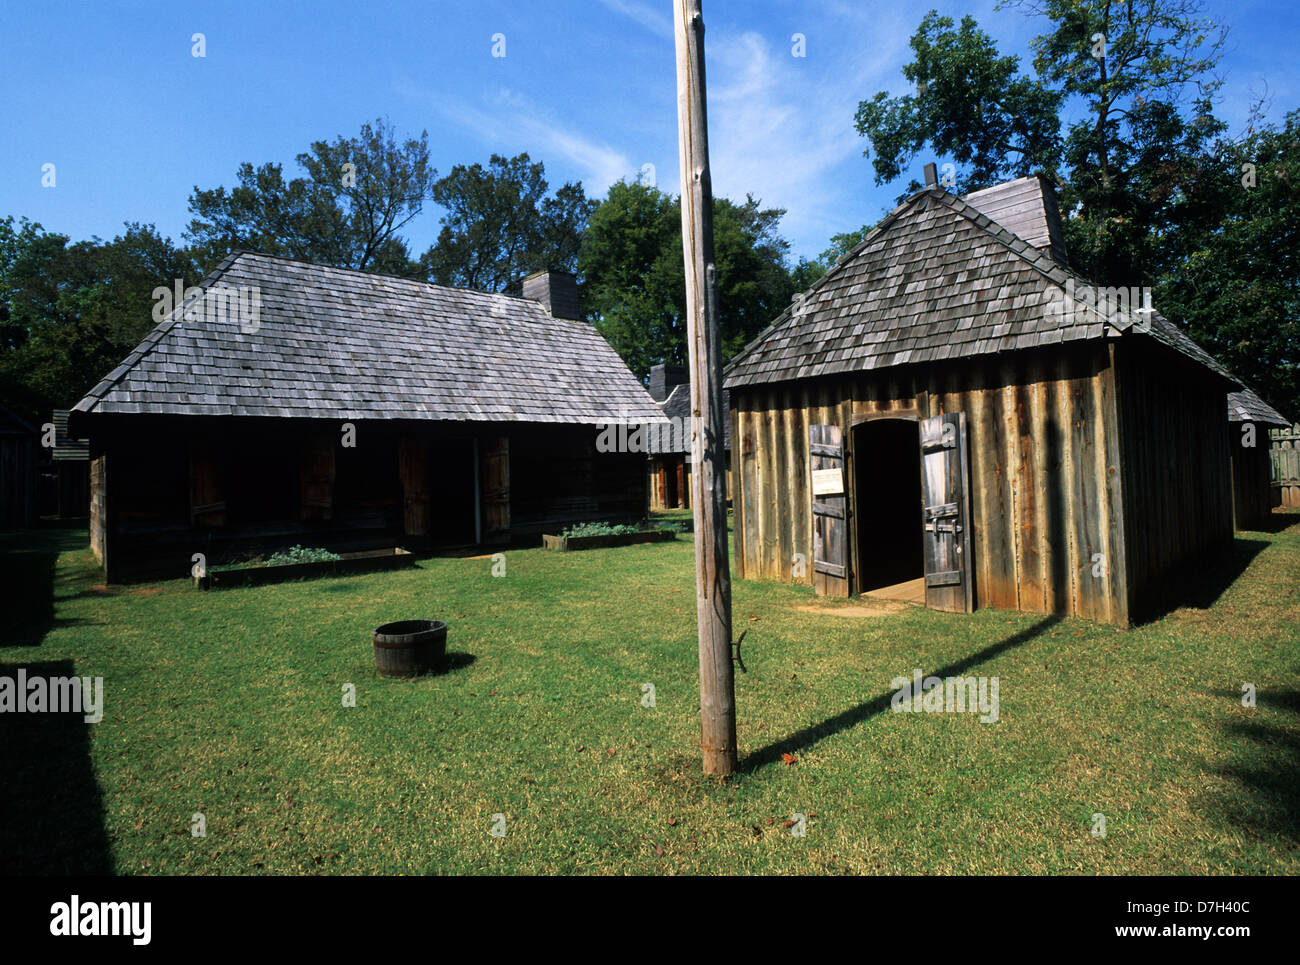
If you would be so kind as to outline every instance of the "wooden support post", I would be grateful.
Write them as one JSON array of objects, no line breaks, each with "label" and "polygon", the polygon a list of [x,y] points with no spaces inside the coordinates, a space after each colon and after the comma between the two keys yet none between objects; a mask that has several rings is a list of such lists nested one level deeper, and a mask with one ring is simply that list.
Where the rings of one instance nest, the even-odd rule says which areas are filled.
[{"label": "wooden support post", "polygon": [[678,102],[682,221],[689,351],[693,463],[691,481],[696,566],[703,773],[726,776],[736,771],[737,753],[731,626],[731,602],[725,496],[724,430],[721,400],[721,356],[712,224],[712,199],[708,155],[705,96],[704,29],[700,0],[674,0],[674,17]]}]

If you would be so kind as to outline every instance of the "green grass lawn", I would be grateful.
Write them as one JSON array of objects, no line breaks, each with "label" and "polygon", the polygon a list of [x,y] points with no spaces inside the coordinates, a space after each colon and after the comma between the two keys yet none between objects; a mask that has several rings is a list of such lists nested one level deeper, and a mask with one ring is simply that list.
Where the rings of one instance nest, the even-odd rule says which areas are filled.
[{"label": "green grass lawn", "polygon": [[[81,529],[0,535],[0,577],[6,589],[0,671],[103,676],[106,714],[98,725],[70,715],[0,715],[0,870],[101,871],[136,874],[291,873],[1297,873],[1300,869],[1300,524],[1276,533],[1245,533],[1205,583],[1242,571],[1206,608],[1186,607],[1128,633],[1084,622],[994,611],[959,617],[909,607],[866,617],[786,584],[735,583],[735,632],[747,628],[746,673],[736,676],[742,773],[726,782],[703,778],[699,763],[693,560],[691,540],[585,552],[509,551],[505,578],[493,578],[490,559],[431,559],[408,571],[205,593],[183,581],[103,589]],[[446,619],[457,667],[446,675],[404,682],[376,677],[368,634],[379,623],[418,616]],[[1000,721],[985,725],[976,715],[892,713],[890,679],[919,669],[1000,678]],[[1257,687],[1257,707],[1241,706],[1244,682]],[[802,838],[784,825],[797,812],[807,816]],[[1106,815],[1106,837],[1092,836],[1094,813]],[[206,816],[206,837],[190,834],[194,814]],[[356,707],[342,706],[347,683],[356,685]],[[655,685],[655,707],[642,706],[645,683]],[[504,836],[493,836],[494,814],[504,814]]]}]

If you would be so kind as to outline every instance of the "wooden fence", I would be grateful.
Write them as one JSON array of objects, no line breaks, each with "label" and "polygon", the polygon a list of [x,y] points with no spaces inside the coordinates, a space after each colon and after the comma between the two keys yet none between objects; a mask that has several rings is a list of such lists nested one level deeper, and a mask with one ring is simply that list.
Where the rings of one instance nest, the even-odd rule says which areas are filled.
[{"label": "wooden fence", "polygon": [[1287,429],[1270,429],[1271,447],[1270,451],[1271,471],[1271,485],[1277,492],[1276,504],[1285,507],[1300,507],[1300,422]]}]

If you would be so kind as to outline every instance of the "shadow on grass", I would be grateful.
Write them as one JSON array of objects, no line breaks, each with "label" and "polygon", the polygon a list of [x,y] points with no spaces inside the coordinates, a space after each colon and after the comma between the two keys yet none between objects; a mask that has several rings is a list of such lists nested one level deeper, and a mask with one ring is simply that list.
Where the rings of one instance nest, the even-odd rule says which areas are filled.
[{"label": "shadow on grass", "polygon": [[[805,750],[828,737],[846,731],[867,719],[890,709],[894,692],[891,691],[812,726],[801,730],[784,739],[754,751],[744,757],[739,764],[740,772],[751,772],[780,760],[783,754],[793,754]],[[1028,628],[998,643],[991,645],[968,657],[927,674],[942,678],[964,675],[966,671],[993,658],[1006,651],[1023,645],[1038,637],[1062,620],[1061,616],[1047,616]]]},{"label": "shadow on grass", "polygon": [[81,550],[86,547],[86,533],[74,527],[61,526],[0,534],[0,584],[4,589],[4,600],[0,610],[0,647],[39,645],[47,633],[56,626],[82,624],[82,620],[57,620],[55,614],[56,566],[60,553]]},{"label": "shadow on grass", "polygon": [[1159,584],[1147,587],[1144,599],[1136,609],[1133,619],[1134,626],[1151,623],[1180,608],[1209,609],[1244,572],[1258,555],[1272,544],[1268,541],[1237,536],[1225,551],[1214,553],[1176,568],[1161,578]]},{"label": "shadow on grass", "polygon": [[[114,866],[103,818],[102,796],[94,774],[90,750],[89,726],[81,713],[7,713],[0,714],[0,837],[0,875],[30,875],[113,874]],[[20,664],[0,664],[0,676],[15,679],[20,666],[25,668],[27,677],[71,677],[77,675],[72,660]]]},{"label": "shadow on grass", "polygon": [[470,666],[476,661],[475,655],[465,652],[448,652],[445,656],[439,671],[440,674],[448,674]]},{"label": "shadow on grass", "polygon": [[[1241,748],[1234,761],[1212,771],[1234,782],[1235,790],[1214,795],[1205,803],[1214,815],[1256,835],[1281,835],[1293,842],[1300,841],[1300,689],[1284,689],[1257,693],[1257,714],[1249,718],[1237,718],[1224,726],[1225,733],[1232,745]],[[1226,692],[1229,698],[1240,701],[1240,693]]]},{"label": "shadow on grass", "polygon": [[1300,514],[1293,510],[1285,511],[1275,509],[1265,518],[1247,527],[1247,529],[1274,534],[1278,533],[1300,522]]}]

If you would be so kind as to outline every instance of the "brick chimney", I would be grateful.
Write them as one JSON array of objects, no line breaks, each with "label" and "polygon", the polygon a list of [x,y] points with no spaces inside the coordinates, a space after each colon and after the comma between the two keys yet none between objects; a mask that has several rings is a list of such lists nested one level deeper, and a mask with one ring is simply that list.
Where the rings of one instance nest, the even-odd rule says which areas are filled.
[{"label": "brick chimney", "polygon": [[522,297],[537,301],[555,318],[581,321],[583,318],[580,310],[575,276],[565,272],[543,270],[528,276],[522,282]]},{"label": "brick chimney", "polygon": [[665,401],[677,385],[689,384],[689,371],[687,367],[682,365],[668,365],[660,363],[652,366],[650,372],[649,393],[654,400],[661,403]]}]

